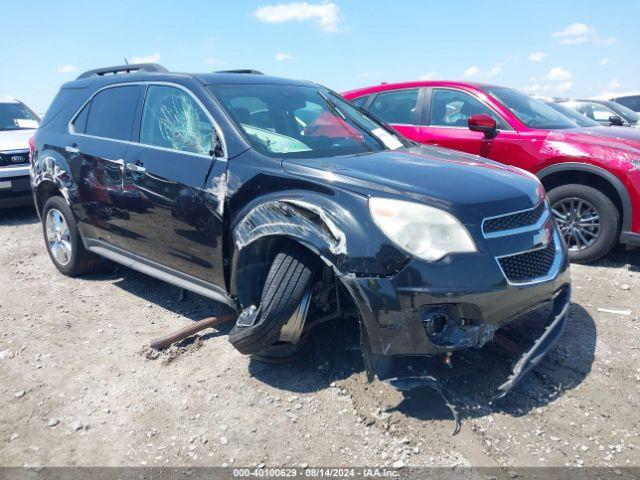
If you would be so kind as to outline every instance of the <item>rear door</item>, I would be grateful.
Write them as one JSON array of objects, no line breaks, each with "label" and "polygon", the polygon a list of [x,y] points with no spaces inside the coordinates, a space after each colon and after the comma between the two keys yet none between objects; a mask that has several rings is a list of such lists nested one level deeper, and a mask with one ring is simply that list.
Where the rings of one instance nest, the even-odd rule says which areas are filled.
[{"label": "rear door", "polygon": [[125,225],[128,216],[123,203],[123,172],[124,158],[131,138],[135,113],[142,87],[138,85],[119,85],[109,87],[97,92],[73,118],[70,124],[69,144],[65,146],[65,152],[70,164],[77,168],[78,190],[80,201],[79,226],[85,238],[100,240],[119,247],[126,247],[128,243],[128,236]]},{"label": "rear door", "polygon": [[193,92],[179,85],[151,84],[147,86],[141,112],[136,140],[130,147],[126,155],[124,171],[124,197],[129,218],[127,229],[131,234],[129,251],[158,264],[217,285],[223,285],[223,267],[220,260],[222,225],[222,206],[218,204],[224,197],[204,190],[208,174],[221,178],[216,184],[221,189],[225,184],[226,158],[212,158],[211,147],[214,122],[210,114]]}]

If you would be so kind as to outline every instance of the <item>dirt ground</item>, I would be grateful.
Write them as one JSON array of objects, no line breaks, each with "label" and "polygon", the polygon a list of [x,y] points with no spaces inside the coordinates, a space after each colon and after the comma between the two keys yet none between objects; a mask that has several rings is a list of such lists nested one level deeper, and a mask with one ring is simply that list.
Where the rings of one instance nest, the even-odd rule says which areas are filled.
[{"label": "dirt ground", "polygon": [[450,410],[435,390],[424,387],[404,395],[383,382],[366,383],[358,342],[357,325],[338,321],[321,328],[309,354],[294,365],[265,365],[238,354],[226,340],[226,329],[206,331],[155,358],[145,349],[150,340],[195,321],[222,312],[220,307],[192,293],[179,301],[179,289],[110,263],[99,272],[77,280],[59,275],[48,257],[36,215],[30,208],[0,214],[0,466],[257,466],[485,466],[516,469],[527,466],[640,466],[640,252],[617,251],[593,266],[572,266],[574,292],[570,320],[561,342],[503,402],[490,403],[490,387],[497,385],[506,365],[493,346],[465,355],[453,355],[453,369],[428,359],[408,366],[416,371],[443,371],[442,391],[460,413],[461,432],[452,436],[455,424]]}]

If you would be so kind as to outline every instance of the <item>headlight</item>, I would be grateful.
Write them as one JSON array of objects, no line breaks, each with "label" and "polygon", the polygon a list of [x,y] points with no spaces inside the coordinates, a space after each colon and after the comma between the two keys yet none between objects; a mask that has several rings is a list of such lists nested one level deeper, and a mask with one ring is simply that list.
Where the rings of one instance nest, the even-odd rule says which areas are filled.
[{"label": "headlight", "polygon": [[370,198],[369,203],[370,212],[374,221],[387,237],[404,250],[415,256],[428,261],[436,261],[451,253],[458,253],[477,252],[476,246],[466,228],[452,215],[442,210],[424,205],[400,200],[381,198]]}]

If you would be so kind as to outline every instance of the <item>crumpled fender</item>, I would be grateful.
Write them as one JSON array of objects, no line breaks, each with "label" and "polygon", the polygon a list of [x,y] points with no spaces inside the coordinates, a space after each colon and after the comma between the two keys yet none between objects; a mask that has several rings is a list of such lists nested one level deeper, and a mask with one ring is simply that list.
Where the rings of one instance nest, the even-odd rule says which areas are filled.
[{"label": "crumpled fender", "polygon": [[349,193],[339,193],[344,198],[336,199],[310,191],[298,192],[277,192],[255,200],[243,208],[230,223],[232,257],[230,288],[234,289],[238,274],[238,266],[242,264],[242,254],[254,243],[267,237],[285,237],[299,242],[317,253],[326,264],[334,268],[338,276],[349,275],[387,276],[396,272],[407,262],[407,256],[392,245],[373,223],[369,216],[366,198]]},{"label": "crumpled fender", "polygon": [[[78,197],[78,187],[71,174],[71,169],[63,156],[54,150],[47,150],[40,153],[36,153],[36,157],[31,169],[31,183],[33,191],[36,192],[47,182],[51,183],[62,195],[70,206],[73,205]],[[36,206],[40,215],[41,213],[36,201]]]}]

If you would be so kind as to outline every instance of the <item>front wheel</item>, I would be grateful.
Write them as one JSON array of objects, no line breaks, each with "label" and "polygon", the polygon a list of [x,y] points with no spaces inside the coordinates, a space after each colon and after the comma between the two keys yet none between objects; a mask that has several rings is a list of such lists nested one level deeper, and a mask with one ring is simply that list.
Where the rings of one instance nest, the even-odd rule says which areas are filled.
[{"label": "front wheel", "polygon": [[[317,258],[311,251],[296,243],[291,243],[284,246],[282,250],[276,255],[270,267],[262,292],[260,304],[252,324],[246,324],[240,321],[229,332],[229,340],[238,351],[244,354],[260,355],[263,359],[270,358],[291,358],[301,347],[284,345],[279,341],[283,327],[288,322],[304,302],[307,295],[319,270]],[[304,309],[305,317],[309,302]]]},{"label": "front wheel", "polygon": [[609,197],[599,190],[589,186],[578,184],[568,184],[559,186],[551,190],[548,195],[554,217],[568,247],[570,260],[577,263],[588,263],[596,260],[607,254],[618,242],[620,219],[620,213]]}]

